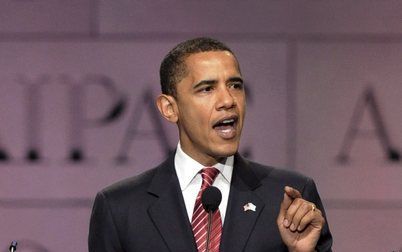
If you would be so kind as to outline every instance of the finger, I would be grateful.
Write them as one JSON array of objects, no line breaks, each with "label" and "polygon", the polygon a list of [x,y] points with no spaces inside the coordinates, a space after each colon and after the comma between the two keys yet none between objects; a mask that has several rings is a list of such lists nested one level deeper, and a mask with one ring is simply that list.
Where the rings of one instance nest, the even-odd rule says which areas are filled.
[{"label": "finger", "polygon": [[281,205],[281,209],[282,211],[286,211],[292,203],[295,198],[300,195],[300,197],[301,197],[300,193],[295,189],[289,186],[285,186],[284,191],[285,191],[283,200]]},{"label": "finger", "polygon": [[284,196],[282,203],[281,202],[280,212],[277,219],[278,223],[282,223],[287,229],[291,224],[291,221],[293,217],[293,214],[297,209],[297,206],[293,206],[291,211],[291,215],[288,215],[288,210],[289,208],[292,204],[295,198],[301,198],[301,195],[299,191],[289,186],[285,186],[284,191],[285,191]]},{"label": "finger", "polygon": [[281,209],[285,211],[287,211],[291,204],[292,204],[293,200],[292,196],[291,198],[285,191],[283,199],[281,206]]},{"label": "finger", "polygon": [[301,220],[297,230],[299,231],[303,231],[307,226],[311,225],[316,228],[321,229],[322,229],[323,226],[325,222],[325,220],[322,215],[322,213],[319,209],[315,209],[315,211],[309,211]]},{"label": "finger", "polygon": [[299,226],[301,222],[301,221],[306,215],[311,213],[313,208],[313,204],[307,201],[305,201],[299,200],[302,201],[296,211],[293,216],[292,222],[290,226],[290,230],[293,231],[299,230]]},{"label": "finger", "polygon": [[[292,225],[295,214],[296,214],[303,203],[304,202],[303,199],[297,198],[298,199],[294,199],[291,204],[287,210],[285,214],[285,219],[284,223],[286,227],[290,227]],[[292,231],[295,231],[297,227],[298,226],[294,227]],[[285,223],[286,221],[286,225]]]},{"label": "finger", "polygon": [[285,216],[288,209],[291,204],[292,204],[293,200],[286,192],[284,192],[283,199],[280,206],[280,210],[277,218],[277,222],[278,226],[283,226],[287,228],[290,226],[291,222],[286,219]]},{"label": "finger", "polygon": [[287,210],[291,204],[293,200],[293,199],[289,197],[286,193],[284,193],[282,202],[281,202],[279,215],[278,216],[278,220],[279,222],[283,222]]},{"label": "finger", "polygon": [[286,185],[284,189],[286,194],[290,197],[294,199],[299,198],[303,197],[302,196],[300,192],[296,189],[292,187],[288,186],[287,187]]}]

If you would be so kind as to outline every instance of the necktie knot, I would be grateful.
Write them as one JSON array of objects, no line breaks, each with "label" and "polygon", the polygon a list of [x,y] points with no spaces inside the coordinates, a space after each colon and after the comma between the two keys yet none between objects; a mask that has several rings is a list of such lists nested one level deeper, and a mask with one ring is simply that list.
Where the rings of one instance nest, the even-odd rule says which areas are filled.
[{"label": "necktie knot", "polygon": [[213,167],[206,167],[201,170],[202,182],[202,189],[204,189],[207,187],[211,186],[213,183],[213,182],[219,173],[219,171],[217,168]]}]

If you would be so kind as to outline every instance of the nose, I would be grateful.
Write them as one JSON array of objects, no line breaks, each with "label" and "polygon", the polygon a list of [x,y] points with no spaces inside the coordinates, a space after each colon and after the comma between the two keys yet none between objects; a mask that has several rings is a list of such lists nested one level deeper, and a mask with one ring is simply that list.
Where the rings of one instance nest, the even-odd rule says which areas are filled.
[{"label": "nose", "polygon": [[217,103],[217,109],[219,110],[226,109],[230,109],[236,106],[236,100],[228,86],[227,88],[226,86],[219,89],[216,105]]}]

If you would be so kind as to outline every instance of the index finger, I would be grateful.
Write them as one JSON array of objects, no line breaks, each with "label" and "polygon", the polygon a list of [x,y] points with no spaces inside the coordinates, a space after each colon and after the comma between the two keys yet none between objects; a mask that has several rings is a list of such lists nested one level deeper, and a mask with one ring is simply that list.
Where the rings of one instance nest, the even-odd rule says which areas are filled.
[{"label": "index finger", "polygon": [[286,194],[293,199],[300,198],[302,198],[302,196],[300,192],[296,189],[292,187],[288,186],[284,186],[286,187],[284,189]]}]

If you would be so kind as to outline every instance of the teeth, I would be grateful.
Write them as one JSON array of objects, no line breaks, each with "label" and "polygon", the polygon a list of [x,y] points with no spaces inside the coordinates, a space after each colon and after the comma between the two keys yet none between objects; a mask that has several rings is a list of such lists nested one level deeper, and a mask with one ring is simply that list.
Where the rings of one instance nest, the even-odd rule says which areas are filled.
[{"label": "teeth", "polygon": [[226,124],[229,123],[233,123],[234,121],[234,119],[227,119],[223,121],[221,122]]}]

